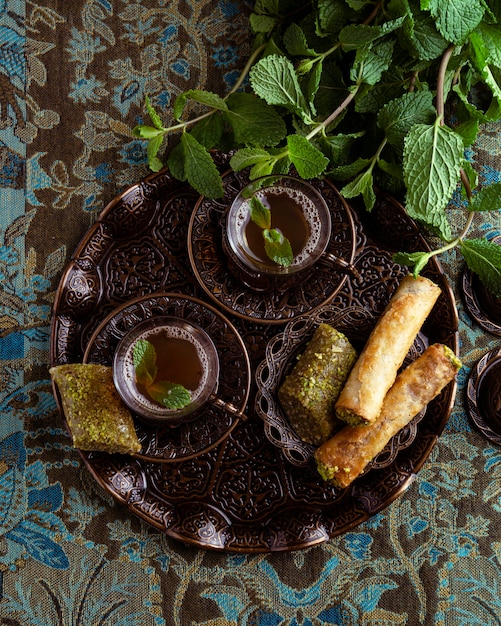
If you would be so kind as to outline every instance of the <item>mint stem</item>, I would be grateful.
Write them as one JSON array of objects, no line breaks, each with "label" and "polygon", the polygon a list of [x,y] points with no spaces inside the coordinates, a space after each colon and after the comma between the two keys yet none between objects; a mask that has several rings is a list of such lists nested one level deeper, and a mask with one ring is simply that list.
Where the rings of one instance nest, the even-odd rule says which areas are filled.
[{"label": "mint stem", "polygon": [[[252,66],[265,48],[267,44],[263,44],[256,49],[249,58],[244,68],[233,86],[223,98],[225,100],[239,89],[244,81]],[[162,129],[165,135],[172,132],[181,131],[185,132],[188,127],[193,125],[200,121],[209,117],[215,113],[215,109],[212,109],[196,117]]]},{"label": "mint stem", "polygon": [[436,103],[437,116],[439,117],[441,125],[444,125],[445,111],[445,101],[444,92],[445,76],[449,61],[453,53],[455,45],[450,45],[447,49],[442,57],[438,72],[437,80]]},{"label": "mint stem", "polygon": [[315,136],[321,131],[329,126],[349,105],[355,97],[361,85],[357,84],[354,89],[350,92],[343,102],[322,122],[317,125],[306,137],[306,139],[311,140]]}]

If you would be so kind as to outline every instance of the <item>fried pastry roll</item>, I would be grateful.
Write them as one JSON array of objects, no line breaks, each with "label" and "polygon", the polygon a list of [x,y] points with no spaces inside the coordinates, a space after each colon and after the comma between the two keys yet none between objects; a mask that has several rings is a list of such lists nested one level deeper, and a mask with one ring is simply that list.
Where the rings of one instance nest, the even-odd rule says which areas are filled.
[{"label": "fried pastry roll", "polygon": [[379,415],[385,395],[393,383],[399,370],[422,325],[432,309],[441,291],[440,287],[430,280],[424,277],[415,278],[410,275],[403,279],[380,317],[350,374],[335,406],[337,417],[348,424],[353,425],[373,422]]},{"label": "fried pastry roll", "polygon": [[357,353],[345,335],[326,323],[320,323],[313,336],[291,372],[284,381],[278,391],[278,397],[292,427],[303,441],[318,445],[328,440],[336,428],[342,427],[343,423],[336,419],[334,412],[334,405],[357,357]]},{"label": "fried pastry roll", "polygon": [[367,465],[378,453],[382,451],[390,439],[413,419],[431,400],[437,396],[448,383],[452,381],[461,367],[461,363],[451,349],[441,344],[434,344],[398,375],[393,385],[386,395],[380,415],[376,421],[370,425],[346,426],[315,451],[315,459],[318,470],[323,479],[339,487],[346,487],[361,474]]},{"label": "fried pastry roll", "polygon": [[140,451],[141,445],[137,437],[131,413],[123,403],[114,386],[111,367],[95,364],[66,364],[52,367],[49,372],[58,389],[61,399],[63,410],[75,447],[86,451],[102,451],[112,453],[136,453]]}]

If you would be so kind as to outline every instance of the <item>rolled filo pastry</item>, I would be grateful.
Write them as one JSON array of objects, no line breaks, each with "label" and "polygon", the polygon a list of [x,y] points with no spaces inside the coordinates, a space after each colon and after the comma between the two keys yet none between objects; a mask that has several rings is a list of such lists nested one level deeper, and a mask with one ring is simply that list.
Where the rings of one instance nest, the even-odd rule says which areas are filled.
[{"label": "rolled filo pastry", "polygon": [[373,422],[379,415],[385,395],[395,380],[397,374],[422,325],[428,316],[441,292],[440,287],[426,277],[408,275],[402,280],[379,319],[352,370],[335,405],[336,414],[339,419],[351,425]]},{"label": "rolled filo pastry", "polygon": [[367,465],[386,445],[392,437],[412,420],[431,400],[437,396],[448,383],[452,381],[461,367],[461,363],[452,350],[442,344],[436,343],[427,348],[425,352],[401,372],[386,395],[380,415],[376,421],[370,425],[346,426],[315,451],[315,459],[318,470],[323,479],[341,488],[346,487],[361,474]]}]

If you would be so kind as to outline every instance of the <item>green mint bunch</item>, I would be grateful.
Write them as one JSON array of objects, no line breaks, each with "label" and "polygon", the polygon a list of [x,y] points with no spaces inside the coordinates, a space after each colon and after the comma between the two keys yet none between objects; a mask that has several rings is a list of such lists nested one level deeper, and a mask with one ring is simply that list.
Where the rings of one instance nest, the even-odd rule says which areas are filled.
[{"label": "green mint bunch", "polygon": [[268,257],[275,263],[284,267],[290,266],[293,260],[293,252],[289,240],[285,237],[281,231],[272,228],[272,221],[271,210],[263,204],[263,202],[256,196],[252,196],[249,202],[251,219],[262,231],[264,241],[265,251]]},{"label": "green mint bunch", "polygon": [[149,396],[154,400],[160,404],[171,410],[175,410],[183,408],[191,402],[191,394],[183,385],[167,381],[157,380],[157,356],[153,344],[146,340],[139,340],[134,344],[133,353],[133,359],[135,371],[136,382],[144,386]]},{"label": "green mint bunch", "polygon": [[[225,97],[192,90],[178,96],[174,104],[175,125],[164,127],[148,101],[153,127],[137,126],[134,133],[149,140],[148,155],[153,169],[161,167],[157,155],[165,135],[178,131],[182,135],[166,160],[173,176],[187,181],[201,193],[215,198],[222,195],[222,183],[208,151],[211,147],[235,151],[230,162],[234,171],[249,169],[251,180],[267,174],[287,174],[292,167],[305,180],[325,175],[335,181],[345,199],[360,197],[369,212],[375,204],[377,187],[405,199],[405,211],[425,229],[444,243],[431,253],[400,254],[395,259],[412,267],[417,276],[430,257],[457,246],[468,264],[495,295],[501,296],[501,268],[499,247],[485,239],[467,239],[475,213],[497,211],[501,206],[501,182],[479,188],[479,175],[465,155],[476,138],[481,124],[501,120],[501,0],[382,0],[375,3],[364,0],[321,0],[300,6],[291,0],[257,0],[249,20],[256,39],[254,50],[235,88]],[[462,194],[465,202],[465,227],[456,234],[447,209],[454,194]],[[181,121],[193,101],[207,110],[197,117]],[[238,92],[247,73],[252,93]]]}]

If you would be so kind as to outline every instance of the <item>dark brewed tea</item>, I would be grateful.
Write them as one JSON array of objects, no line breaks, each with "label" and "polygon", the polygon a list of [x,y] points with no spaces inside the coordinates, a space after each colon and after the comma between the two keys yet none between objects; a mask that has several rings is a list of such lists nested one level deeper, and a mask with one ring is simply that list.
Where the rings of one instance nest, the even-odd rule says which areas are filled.
[{"label": "dark brewed tea", "polygon": [[182,385],[189,390],[194,391],[200,386],[205,372],[200,356],[200,352],[192,341],[180,337],[170,336],[163,330],[157,334],[151,334],[148,339],[155,349],[157,360],[157,381],[167,381]]},{"label": "dark brewed tea", "polygon": [[[202,328],[179,317],[169,316],[158,316],[138,323],[129,330],[118,344],[113,361],[113,371],[115,386],[127,406],[136,414],[148,422],[176,425],[193,414],[208,401],[217,388],[219,373],[219,361],[216,348],[210,337]],[[165,383],[182,386],[174,392],[172,405],[154,400],[161,397],[169,388]],[[155,361],[152,354],[140,350],[134,359],[135,348],[140,340],[149,342],[155,350]],[[138,373],[140,379],[147,381],[148,389],[137,383]],[[190,398],[186,399],[186,390],[189,391]],[[156,377],[154,381],[148,380],[152,376]],[[138,364],[139,354],[142,358]]]},{"label": "dark brewed tea", "polygon": [[[154,383],[168,382],[181,385],[190,391],[194,403],[206,384],[208,376],[208,358],[203,348],[195,337],[184,329],[177,326],[169,326],[164,328],[155,329],[141,337],[153,345],[156,355],[156,363],[157,371]],[[157,402],[144,386],[136,381],[137,390],[153,402]]]},{"label": "dark brewed tea", "polygon": [[[272,291],[286,289],[300,282],[307,274],[306,270],[315,264],[325,251],[331,236],[331,220],[329,208],[318,191],[306,182],[289,176],[270,176],[252,182],[241,190],[231,204],[223,222],[223,249],[228,261],[228,270],[245,285],[257,291]],[[263,225],[264,219],[258,227],[251,219],[251,197],[256,198],[270,210],[270,230],[281,232],[292,248],[292,262],[283,264],[274,261],[268,255]],[[273,258],[274,252],[273,248],[270,253]]]},{"label": "dark brewed tea", "polygon": [[[304,215],[303,207],[297,194],[292,194],[287,190],[283,189],[276,193],[266,193],[260,195],[260,199],[271,212],[271,227],[279,231],[290,241],[294,258],[306,247],[311,231],[309,224]],[[244,235],[249,255],[266,265],[273,265],[273,261],[266,254],[262,229],[251,220],[250,211],[246,225],[245,223]]]}]

